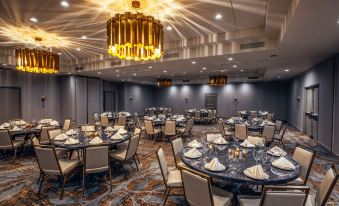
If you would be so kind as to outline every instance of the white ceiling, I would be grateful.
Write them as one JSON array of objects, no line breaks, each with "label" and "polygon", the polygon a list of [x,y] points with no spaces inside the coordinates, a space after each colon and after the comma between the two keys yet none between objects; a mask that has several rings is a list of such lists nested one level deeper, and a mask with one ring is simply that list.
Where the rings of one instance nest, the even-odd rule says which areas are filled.
[{"label": "white ceiling", "polygon": [[[324,0],[320,2],[316,0],[233,0],[234,14],[229,0],[199,0],[195,1],[183,0],[175,0],[185,7],[178,13],[186,15],[181,18],[177,16],[164,22],[165,26],[172,24],[173,31],[165,31],[165,53],[176,52],[180,55],[176,58],[165,59],[157,62],[148,62],[133,64],[122,62],[121,65],[111,66],[111,62],[118,60],[100,54],[105,54],[105,26],[108,14],[98,12],[97,8],[86,0],[69,1],[71,6],[66,9],[60,6],[58,0],[32,0],[29,5],[26,0],[12,0],[10,1],[2,1],[0,5],[0,23],[30,25],[67,37],[74,43],[72,48],[56,49],[63,53],[62,58],[66,61],[65,66],[62,70],[66,73],[78,73],[82,75],[93,76],[111,80],[145,83],[154,83],[156,78],[165,77],[173,78],[177,82],[187,79],[194,83],[203,83],[207,81],[209,75],[216,74],[227,74],[232,82],[247,81],[247,76],[258,76],[260,81],[285,79],[298,74],[325,58],[339,51],[339,23],[337,25],[339,1],[335,0]],[[266,42],[266,46],[260,49],[238,50],[233,48],[236,44],[256,42],[261,41]],[[18,42],[11,43],[11,40],[0,36],[0,46],[4,48],[8,46],[21,46]],[[196,39],[203,36],[206,40],[217,36],[216,40],[196,43]],[[84,71],[74,72],[75,65],[84,66]],[[218,12],[224,17],[220,20],[213,19]],[[39,20],[36,24],[28,21],[33,16]],[[80,39],[81,35],[86,35],[88,39]],[[233,57],[234,61],[228,61],[229,57]],[[76,51],[77,47],[81,47],[81,51]],[[196,52],[199,48],[203,52]],[[276,57],[269,56],[276,53]],[[284,72],[287,68],[291,72]],[[193,60],[197,64],[192,64]],[[232,67],[237,64],[237,68]]]}]

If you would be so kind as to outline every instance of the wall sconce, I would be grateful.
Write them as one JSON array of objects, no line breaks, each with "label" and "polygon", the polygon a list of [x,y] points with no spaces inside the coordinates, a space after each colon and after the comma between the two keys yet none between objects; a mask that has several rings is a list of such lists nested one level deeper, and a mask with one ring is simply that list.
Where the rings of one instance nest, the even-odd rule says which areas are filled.
[{"label": "wall sconce", "polygon": [[299,97],[296,98],[297,102],[300,102],[301,98]]},{"label": "wall sconce", "polygon": [[130,104],[132,104],[133,98],[134,97],[129,97]]},{"label": "wall sconce", "polygon": [[41,96],[42,107],[44,108],[46,99],[46,96]]},{"label": "wall sconce", "polygon": [[185,101],[186,106],[188,103],[188,98],[186,96]]}]

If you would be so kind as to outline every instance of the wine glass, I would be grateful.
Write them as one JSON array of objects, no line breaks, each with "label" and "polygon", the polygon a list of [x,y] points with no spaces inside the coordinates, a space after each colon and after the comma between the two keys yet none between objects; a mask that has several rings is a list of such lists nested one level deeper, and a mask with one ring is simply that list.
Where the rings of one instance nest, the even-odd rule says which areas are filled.
[{"label": "wine glass", "polygon": [[257,165],[259,160],[260,160],[261,156],[261,151],[259,149],[255,149],[253,152],[253,157],[256,162],[256,166]]}]

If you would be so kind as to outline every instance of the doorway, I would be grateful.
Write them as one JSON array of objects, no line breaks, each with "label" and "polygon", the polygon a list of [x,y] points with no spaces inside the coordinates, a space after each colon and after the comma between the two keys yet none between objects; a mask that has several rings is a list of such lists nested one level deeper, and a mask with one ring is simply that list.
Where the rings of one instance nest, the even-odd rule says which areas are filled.
[{"label": "doorway", "polygon": [[313,139],[317,141],[318,139],[318,129],[319,109],[319,85],[313,85],[315,86],[307,87],[305,89],[305,100],[304,125],[304,131],[306,135]]},{"label": "doorway", "polygon": [[216,110],[217,108],[217,94],[215,93],[206,93],[205,96],[205,108],[211,110]]},{"label": "doorway", "polygon": [[115,92],[111,91],[104,91],[104,97],[103,101],[104,105],[103,106],[104,112],[114,112],[116,111],[115,106]]}]

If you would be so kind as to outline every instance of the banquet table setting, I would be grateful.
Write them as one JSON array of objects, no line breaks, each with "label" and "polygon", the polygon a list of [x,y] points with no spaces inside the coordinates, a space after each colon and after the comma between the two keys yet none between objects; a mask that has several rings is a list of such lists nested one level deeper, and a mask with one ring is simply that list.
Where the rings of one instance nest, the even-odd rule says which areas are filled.
[{"label": "banquet table setting", "polygon": [[273,122],[265,119],[259,118],[245,119],[241,117],[232,117],[226,120],[225,119],[225,124],[230,126],[234,128],[235,124],[245,124],[250,131],[261,131],[264,127],[266,125],[273,126],[277,125]]}]

